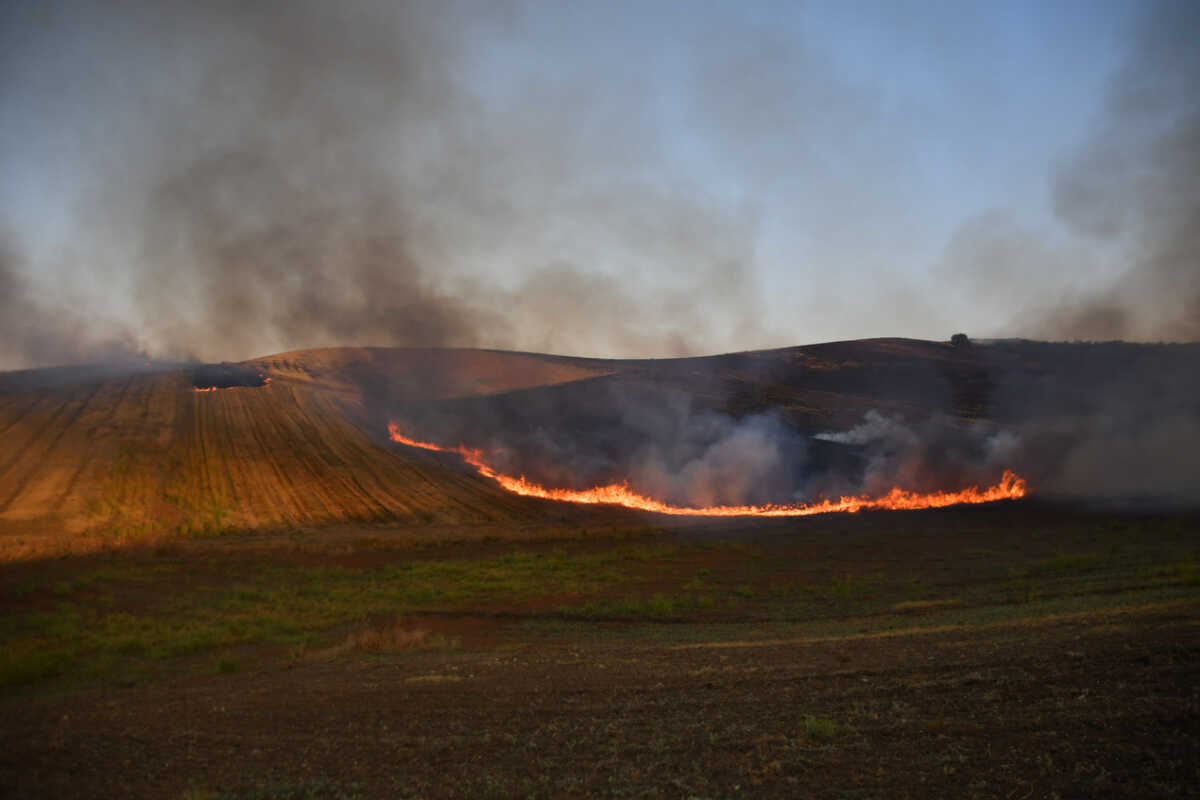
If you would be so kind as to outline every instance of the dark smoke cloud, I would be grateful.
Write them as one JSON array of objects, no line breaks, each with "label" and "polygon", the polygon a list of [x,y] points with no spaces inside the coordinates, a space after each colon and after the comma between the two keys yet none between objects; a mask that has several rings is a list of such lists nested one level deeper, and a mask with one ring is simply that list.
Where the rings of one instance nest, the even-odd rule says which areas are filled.
[{"label": "dark smoke cloud", "polygon": [[1129,58],[1115,78],[1094,135],[1063,168],[1054,186],[1054,205],[1061,220],[1078,236],[1118,246],[1129,268],[1116,282],[1101,291],[1077,295],[1029,320],[1037,334],[1062,339],[1200,341],[1200,47],[1200,5],[1185,1],[1157,4],[1142,25]]},{"label": "dark smoke cloud", "polygon": [[141,174],[137,185],[146,189],[133,291],[154,341],[172,352],[250,356],[255,350],[319,344],[475,345],[489,314],[449,290],[433,265],[423,263],[413,240],[420,215],[410,209],[439,199],[406,195],[389,147],[389,137],[442,136],[448,149],[457,145],[453,134],[467,113],[454,89],[451,64],[458,54],[452,13],[433,6],[382,6],[310,3],[171,3],[122,9],[134,21],[149,27],[138,34],[195,51],[187,63],[180,102],[148,120],[148,162],[121,165],[117,171]]},{"label": "dark smoke cloud", "polygon": [[[657,170],[661,148],[649,120],[635,117],[644,100],[632,79],[586,89],[548,70],[500,106],[469,89],[462,72],[528,12],[514,5],[425,2],[118,2],[70,3],[49,14],[32,5],[17,8],[8,19],[45,52],[28,63],[49,65],[66,58],[78,73],[48,86],[76,91],[73,107],[94,174],[77,222],[76,266],[111,292],[123,292],[131,323],[118,334],[161,357],[233,359],[317,345],[482,346],[616,354],[682,355],[761,330],[751,272],[753,219],[706,200],[683,180]],[[9,340],[9,363],[51,364],[89,352],[74,339],[99,334],[89,329],[24,326],[23,336]],[[515,253],[556,260],[495,264],[496,253]],[[78,307],[72,297],[50,296],[50,314]],[[721,322],[699,309],[719,301]]]}]

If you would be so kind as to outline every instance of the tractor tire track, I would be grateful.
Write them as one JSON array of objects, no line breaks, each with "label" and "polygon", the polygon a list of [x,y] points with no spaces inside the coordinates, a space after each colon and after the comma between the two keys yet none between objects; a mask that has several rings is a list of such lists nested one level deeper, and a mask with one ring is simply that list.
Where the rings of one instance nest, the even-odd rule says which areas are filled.
[{"label": "tractor tire track", "polygon": [[22,406],[20,411],[15,416],[10,416],[8,406],[0,410],[0,417],[6,418],[7,422],[3,427],[0,427],[0,439],[7,435],[8,431],[17,425],[23,420],[43,401],[44,397],[33,395],[21,395],[21,399],[29,400],[28,405]]},{"label": "tractor tire track", "polygon": [[[35,453],[28,450],[16,457],[20,458],[23,454],[25,462],[32,462],[31,467],[16,482],[13,489],[3,503],[0,503],[0,511],[6,511],[10,510],[14,501],[39,474],[38,470],[32,468],[39,463],[44,464],[47,459],[83,412],[90,402],[99,392],[103,384],[96,384],[83,398],[70,413],[46,446],[42,448],[40,457]],[[47,426],[43,426],[39,432],[47,430]],[[0,472],[0,477],[5,476]]]},{"label": "tractor tire track", "polygon": [[[93,462],[96,456],[98,448],[94,438],[95,428],[91,428],[83,433],[89,437],[89,445],[82,450],[82,456],[78,465],[73,471],[57,500],[58,507],[63,508],[75,492],[80,478],[84,472]],[[120,418],[120,411],[137,378],[130,376],[123,381],[116,401],[108,405],[108,412],[103,416],[106,423]]]}]

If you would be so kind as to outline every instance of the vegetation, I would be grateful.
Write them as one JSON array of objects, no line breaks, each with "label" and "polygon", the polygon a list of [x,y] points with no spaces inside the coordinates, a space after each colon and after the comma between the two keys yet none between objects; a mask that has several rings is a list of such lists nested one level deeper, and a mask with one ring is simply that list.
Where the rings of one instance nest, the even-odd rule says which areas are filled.
[{"label": "vegetation", "polygon": [[[47,794],[35,776],[116,757],[147,765],[141,794],[193,798],[307,797],[708,796],[874,796],[895,790],[916,796],[952,795],[969,775],[979,796],[1004,796],[1035,783],[1062,794],[1081,779],[1106,796],[1121,796],[1120,787],[1155,785],[1167,796],[1190,780],[1182,753],[1193,752],[1183,701],[1171,687],[1191,687],[1195,613],[1200,610],[1199,521],[1193,517],[1066,515],[1003,507],[756,523],[753,536],[714,536],[704,526],[607,532],[560,525],[519,532],[494,528],[431,540],[421,527],[207,538],[88,556],[4,564],[0,577],[0,711],[21,723],[0,741],[22,763],[43,759],[41,770],[21,774],[32,794]],[[187,709],[188,725],[159,728],[165,702]],[[120,793],[121,770],[89,778],[100,792]],[[288,749],[296,728],[306,730],[302,761]],[[1110,730],[1145,731],[1136,748]],[[209,743],[241,742],[233,756]]]},{"label": "vegetation", "polygon": [[480,615],[540,636],[564,635],[697,638],[847,635],[950,625],[975,625],[1196,597],[1200,581],[1190,524],[1181,530],[1175,520],[1138,519],[1020,536],[989,526],[958,534],[958,563],[952,573],[944,573],[945,542],[873,535],[853,544],[875,558],[837,562],[784,532],[754,544],[692,541],[650,531],[633,538],[467,543],[411,547],[367,538],[336,553],[316,550],[247,552],[232,541],[222,548],[187,547],[102,558],[6,565],[4,614],[0,618],[0,687],[95,680],[127,683],[177,669],[231,672],[279,658],[385,653],[458,646],[458,636],[438,630],[439,621]]}]

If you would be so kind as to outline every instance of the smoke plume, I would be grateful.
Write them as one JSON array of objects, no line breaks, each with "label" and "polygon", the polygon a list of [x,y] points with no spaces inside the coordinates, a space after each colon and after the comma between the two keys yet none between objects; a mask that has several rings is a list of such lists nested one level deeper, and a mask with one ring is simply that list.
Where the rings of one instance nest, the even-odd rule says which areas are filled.
[{"label": "smoke plume", "polygon": [[59,304],[64,296],[71,296],[69,291],[59,291],[51,302],[46,302],[24,277],[24,271],[19,268],[16,249],[0,234],[0,365],[7,361],[19,364],[57,364],[137,358],[141,355],[135,337],[119,323],[87,312],[86,302],[64,308]]},{"label": "smoke plume", "polygon": [[1121,243],[1131,268],[1112,287],[1057,308],[1044,325],[1048,334],[1066,338],[1200,340],[1200,52],[1195,45],[1200,35],[1200,9],[1194,3],[1174,2],[1163,6],[1147,20],[1137,40],[1133,54],[1116,77],[1094,138],[1065,166],[1055,186],[1055,204],[1061,218],[1075,233]]},{"label": "smoke plume", "polygon": [[[482,346],[583,352],[679,355],[760,332],[751,272],[753,219],[696,191],[682,177],[662,171],[652,123],[626,114],[643,106],[638,85],[626,81],[588,90],[550,72],[500,106],[468,85],[462,74],[499,42],[522,8],[450,2],[208,2],[77,2],[48,13],[33,5],[9,8],[6,27],[23,35],[12,41],[13,76],[44,87],[41,98],[65,91],[64,113],[83,120],[77,135],[91,175],[81,208],[64,210],[77,234],[65,273],[78,279],[79,295],[52,289],[46,304],[30,309],[17,287],[5,292],[5,325],[22,333],[6,339],[8,366],[46,365],[91,354],[90,338],[117,339],[161,357],[226,360],[319,345]],[[88,305],[90,285],[123,299],[121,329],[100,331],[105,322],[72,311]],[[54,63],[44,51],[53,48],[69,63],[30,78],[30,64]],[[555,260],[493,263],[502,257]],[[6,261],[4,281],[20,278]],[[59,327],[39,324],[45,312]]]},{"label": "smoke plume", "polygon": [[1124,61],[1110,81],[1103,107],[1081,144],[1061,162],[1049,185],[1058,229],[1028,225],[1011,213],[997,210],[974,216],[958,229],[947,246],[939,271],[941,277],[963,288],[973,308],[1008,308],[1011,319],[1002,334],[1062,340],[1200,341],[1200,52],[1194,44],[1200,37],[1200,8],[1194,3],[1170,0],[1147,6]]}]

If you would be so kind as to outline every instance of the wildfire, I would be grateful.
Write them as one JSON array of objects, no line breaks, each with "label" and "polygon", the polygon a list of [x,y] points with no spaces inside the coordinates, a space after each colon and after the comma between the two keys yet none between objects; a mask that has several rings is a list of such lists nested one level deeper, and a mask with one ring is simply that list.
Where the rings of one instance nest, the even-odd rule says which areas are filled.
[{"label": "wildfire", "polygon": [[461,446],[449,447],[413,439],[404,435],[395,421],[388,424],[392,441],[412,447],[439,452],[456,453],[483,476],[494,480],[504,489],[520,495],[581,504],[607,504],[671,515],[696,516],[730,516],[791,517],[840,512],[852,513],[870,509],[905,510],[936,508],[960,504],[977,504],[1024,497],[1027,490],[1026,481],[1007,469],[998,484],[982,489],[973,486],[957,492],[916,493],[895,487],[882,496],[843,496],[836,500],[823,500],[809,504],[690,507],[670,505],[635,492],[625,483],[617,483],[580,490],[547,488],[526,479],[499,473],[484,461],[482,450]]},{"label": "wildfire", "polygon": [[267,376],[260,376],[262,379],[262,383],[255,386],[248,386],[238,385],[223,387],[213,386],[203,387],[193,386],[191,391],[199,393],[215,392],[219,390],[243,388],[261,388],[271,382],[271,377]]}]

